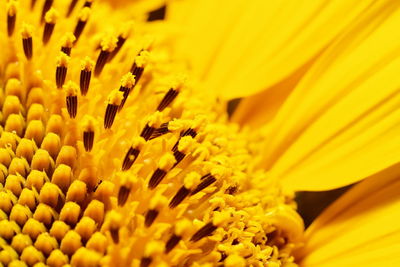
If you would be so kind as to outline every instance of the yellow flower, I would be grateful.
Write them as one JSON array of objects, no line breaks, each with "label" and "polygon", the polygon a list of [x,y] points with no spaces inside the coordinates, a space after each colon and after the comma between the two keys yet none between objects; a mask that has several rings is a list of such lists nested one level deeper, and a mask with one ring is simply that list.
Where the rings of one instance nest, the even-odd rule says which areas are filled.
[{"label": "yellow flower", "polygon": [[[0,264],[11,266],[201,266],[289,266],[320,264],[333,248],[328,244],[318,252],[318,242],[332,232],[326,221],[373,189],[382,186],[383,190],[355,207],[353,211],[362,213],[373,202],[385,219],[377,221],[372,212],[366,218],[373,222],[369,227],[387,223],[397,187],[384,188],[394,177],[382,172],[357,186],[322,216],[306,234],[308,242],[302,250],[304,227],[291,192],[300,189],[322,190],[352,183],[391,166],[399,160],[396,156],[378,163],[364,160],[393,151],[397,121],[394,115],[396,85],[395,62],[388,61],[396,55],[395,35],[382,34],[397,28],[396,4],[364,2],[299,5],[294,2],[283,14],[280,2],[273,6],[260,1],[230,5],[221,2],[222,14],[212,7],[214,1],[175,2],[168,16],[171,22],[182,21],[182,14],[188,16],[189,35],[171,48],[174,28],[143,22],[138,0],[120,10],[98,1],[11,1],[2,4],[4,29],[0,34],[2,52],[0,64],[2,88],[0,96],[1,116],[0,157]],[[297,81],[278,98],[277,106],[269,110],[258,109],[259,114],[274,114],[257,125],[270,121],[257,131],[230,121],[225,113],[226,99],[254,94],[293,74],[298,73]],[[294,16],[293,23],[284,28],[271,24],[268,37],[282,30],[269,48],[264,45],[271,40],[262,34],[266,29],[263,15],[266,10],[280,23]],[[393,77],[377,96],[370,86]],[[396,231],[396,225],[375,232],[375,238]],[[343,12],[343,19],[327,28],[325,24]],[[387,50],[380,51],[382,41],[393,41]],[[173,9],[190,4],[186,12],[174,13]],[[306,35],[291,38],[302,26]],[[332,81],[337,81],[337,87],[325,94]],[[371,230],[366,228],[351,234],[350,238]],[[367,61],[363,60],[370,51],[378,53]],[[344,75],[355,66],[359,68],[358,72]],[[263,63],[265,58],[272,58],[266,69]],[[364,105],[356,106],[354,101],[364,99]],[[243,21],[232,27],[239,14]],[[315,34],[320,34],[318,41],[310,43]],[[235,117],[247,109],[244,103]],[[198,19],[212,17],[209,24]],[[396,239],[392,238],[379,244],[386,245]],[[321,16],[313,21],[309,17],[316,14]],[[361,27],[368,19],[370,27]],[[349,116],[347,108],[355,108]],[[382,143],[390,137],[390,145]],[[382,67],[375,78],[377,66]],[[372,146],[362,150],[367,142]],[[346,156],[346,163],[338,164]],[[278,50],[281,54],[272,60]]]}]

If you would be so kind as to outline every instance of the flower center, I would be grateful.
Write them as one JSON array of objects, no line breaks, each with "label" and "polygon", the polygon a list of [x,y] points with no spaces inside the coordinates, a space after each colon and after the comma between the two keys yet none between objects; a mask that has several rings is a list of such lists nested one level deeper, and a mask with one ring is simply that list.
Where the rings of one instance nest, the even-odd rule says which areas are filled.
[{"label": "flower center", "polygon": [[0,264],[12,266],[38,266],[42,263],[51,266],[70,264],[74,266],[199,266],[203,264],[234,266],[277,266],[293,263],[291,252],[301,237],[303,229],[301,220],[292,207],[293,201],[282,193],[277,182],[266,173],[253,167],[250,134],[229,123],[222,106],[205,92],[196,91],[196,83],[188,81],[178,70],[180,65],[169,58],[168,47],[162,40],[149,41],[149,34],[158,30],[144,22],[124,22],[125,11],[110,12],[109,7],[90,1],[11,1],[5,7],[7,17],[1,39],[4,50],[0,68],[1,79],[0,102],[1,111],[0,164]]}]

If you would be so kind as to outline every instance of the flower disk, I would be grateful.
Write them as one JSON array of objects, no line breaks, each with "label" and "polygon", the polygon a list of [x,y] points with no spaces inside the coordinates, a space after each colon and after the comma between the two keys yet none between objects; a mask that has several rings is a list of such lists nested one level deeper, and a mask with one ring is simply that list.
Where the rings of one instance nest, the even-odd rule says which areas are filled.
[{"label": "flower disk", "polygon": [[0,134],[0,265],[7,266],[151,266],[296,266],[291,251],[301,241],[303,225],[293,206],[290,196],[285,196],[274,179],[252,165],[255,155],[256,138],[249,132],[229,123],[220,100],[196,89],[196,83],[186,79],[179,64],[170,59],[166,42],[149,36],[157,36],[157,28],[139,20],[134,24],[127,18],[129,6],[124,10],[112,11],[109,6],[90,1],[61,0],[21,1],[10,0],[6,5],[2,2],[0,39],[2,50],[0,61]]}]

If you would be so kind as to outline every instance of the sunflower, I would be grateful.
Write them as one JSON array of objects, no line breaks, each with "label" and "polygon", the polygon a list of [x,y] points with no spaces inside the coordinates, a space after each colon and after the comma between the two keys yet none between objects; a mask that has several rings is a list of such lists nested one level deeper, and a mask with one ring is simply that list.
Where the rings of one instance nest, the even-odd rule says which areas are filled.
[{"label": "sunflower", "polygon": [[[353,3],[323,1],[317,4],[281,3],[266,3],[262,1],[215,4],[211,1],[192,1],[172,2],[168,7],[167,22],[147,23],[143,20],[146,9],[140,9],[141,0],[118,9],[100,1],[39,1],[25,2],[12,0],[3,4],[1,40],[3,51],[1,61],[1,107],[0,166],[1,170],[0,213],[0,264],[11,266],[202,266],[304,266],[372,261],[381,255],[389,257],[378,261],[387,265],[396,263],[395,235],[396,227],[389,219],[396,207],[397,119],[396,35],[392,34],[398,24],[397,4],[390,1]],[[325,212],[305,233],[301,217],[297,214],[292,192],[299,190],[325,190],[357,182],[368,176]],[[225,111],[228,100],[244,96],[231,121]],[[351,220],[362,223],[366,220],[370,223],[358,231],[345,226]],[[359,235],[364,237],[346,246],[340,245]],[[260,102],[261,96],[274,104],[266,106]],[[340,22],[330,23],[339,14],[344,14]],[[279,27],[289,17],[293,22]],[[363,235],[374,227],[374,235]],[[369,245],[371,240],[379,240],[378,244]],[[338,235],[346,227],[346,235]]]}]

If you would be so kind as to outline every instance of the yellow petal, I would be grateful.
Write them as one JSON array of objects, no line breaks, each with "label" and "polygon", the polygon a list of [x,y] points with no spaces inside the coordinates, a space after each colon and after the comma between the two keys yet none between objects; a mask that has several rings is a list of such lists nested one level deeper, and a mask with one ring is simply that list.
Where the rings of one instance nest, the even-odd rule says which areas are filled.
[{"label": "yellow petal", "polygon": [[322,55],[299,83],[282,107],[269,127],[270,132],[266,137],[264,156],[261,165],[269,169],[272,175],[280,177],[288,188],[295,190],[326,190],[346,185],[360,180],[392,165],[400,160],[400,154],[396,152],[400,147],[400,115],[398,108],[400,101],[400,77],[398,73],[400,66],[400,35],[397,30],[400,23],[399,3],[381,3],[381,8],[364,14],[357,23]]},{"label": "yellow petal", "polygon": [[307,242],[301,253],[303,257],[301,266],[309,267],[315,266],[399,266],[400,262],[398,255],[400,248],[400,226],[397,222],[400,218],[400,184],[399,177],[400,166],[398,165],[369,178],[350,190],[317,218],[306,232]]},{"label": "yellow petal", "polygon": [[241,125],[245,125],[253,127],[259,127],[270,122],[275,116],[285,101],[296,86],[299,81],[304,75],[314,61],[313,60],[302,67],[293,74],[275,85],[254,95],[241,99],[232,116],[231,120]]},{"label": "yellow petal", "polygon": [[134,9],[130,9],[132,10],[137,9],[135,10],[140,10],[142,13],[151,11],[161,7],[162,6],[166,4],[166,0],[101,0],[101,2],[104,2],[109,4],[114,7],[126,7],[127,4],[134,5],[135,7]]},{"label": "yellow petal", "polygon": [[351,0],[347,1],[338,0],[310,1],[289,0],[285,1],[276,0],[268,1],[263,0],[245,1],[190,0],[188,1],[177,1],[168,6],[168,18],[184,27],[183,36],[174,47],[177,54],[186,59],[193,70],[205,83],[205,88],[215,92],[225,99],[247,96],[259,92],[280,81],[294,72],[321,51],[325,47],[344,29],[354,20],[369,9],[376,9],[379,4],[372,0],[360,1]]}]

